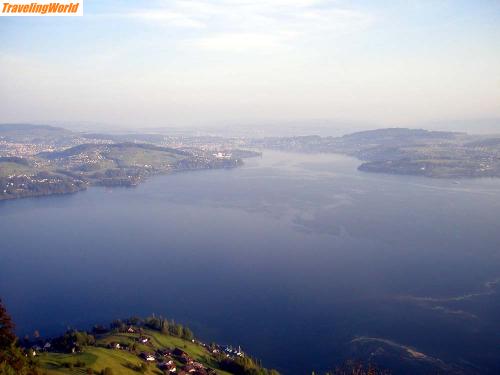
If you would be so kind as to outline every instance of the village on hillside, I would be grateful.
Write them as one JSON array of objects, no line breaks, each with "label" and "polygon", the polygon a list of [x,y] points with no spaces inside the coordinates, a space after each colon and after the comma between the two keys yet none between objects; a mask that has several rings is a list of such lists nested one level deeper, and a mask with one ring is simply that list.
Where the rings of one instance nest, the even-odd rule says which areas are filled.
[{"label": "village on hillside", "polygon": [[111,352],[119,352],[127,358],[127,362],[123,364],[132,370],[142,373],[158,373],[172,375],[188,375],[246,374],[249,369],[255,370],[251,374],[279,374],[274,370],[263,369],[258,361],[246,355],[240,347],[235,348],[229,345],[220,345],[215,343],[207,344],[195,338],[189,328],[168,320],[154,316],[147,319],[133,318],[122,321],[117,319],[108,327],[96,326],[89,332],[70,330],[62,336],[50,339],[43,339],[38,334],[32,339],[25,337],[23,345],[28,356],[35,360],[46,370],[55,370],[79,368],[87,368],[87,373],[98,374],[100,369],[93,369],[85,359],[87,354],[102,356],[114,356]]}]

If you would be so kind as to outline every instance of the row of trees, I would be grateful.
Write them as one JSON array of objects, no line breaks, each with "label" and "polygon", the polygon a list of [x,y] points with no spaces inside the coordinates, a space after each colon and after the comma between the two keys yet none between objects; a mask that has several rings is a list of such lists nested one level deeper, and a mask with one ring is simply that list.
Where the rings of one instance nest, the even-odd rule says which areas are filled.
[{"label": "row of trees", "polygon": [[82,332],[75,330],[68,330],[64,335],[52,340],[52,344],[55,349],[62,351],[68,352],[73,350],[80,351],[83,347],[87,346],[91,346],[95,345],[95,337],[87,332]]},{"label": "row of trees", "polygon": [[145,319],[145,326],[159,331],[165,334],[169,334],[173,336],[180,337],[187,340],[191,340],[195,337],[189,327],[181,325],[173,320],[167,321],[169,320],[161,317],[152,316]]},{"label": "row of trees", "polygon": [[190,328],[177,323],[173,320],[169,320],[165,318],[153,315],[144,319],[138,317],[134,317],[124,320],[114,320],[111,324],[111,329],[121,332],[125,332],[129,326],[149,328],[171,336],[179,337],[188,340],[193,340],[194,335]]}]

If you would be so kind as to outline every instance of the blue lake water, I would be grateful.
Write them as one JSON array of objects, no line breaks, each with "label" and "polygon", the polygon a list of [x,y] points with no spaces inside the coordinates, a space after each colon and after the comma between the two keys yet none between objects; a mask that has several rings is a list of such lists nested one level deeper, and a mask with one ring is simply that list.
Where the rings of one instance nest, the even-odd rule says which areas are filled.
[{"label": "blue lake water", "polygon": [[265,151],[263,158],[248,159],[242,168],[183,173],[152,178],[136,188],[95,188],[73,195],[0,202],[0,294],[14,318],[20,335],[38,330],[45,336],[63,332],[67,326],[84,328],[116,318],[155,313],[187,323],[204,340],[238,345],[286,374],[307,374],[313,369],[325,370],[341,359],[352,338],[375,337],[408,346],[447,363],[468,362],[480,366],[500,369],[500,298],[495,286],[500,276],[500,180],[489,179],[456,181],[362,173],[356,170],[359,161],[339,155],[306,155]]}]

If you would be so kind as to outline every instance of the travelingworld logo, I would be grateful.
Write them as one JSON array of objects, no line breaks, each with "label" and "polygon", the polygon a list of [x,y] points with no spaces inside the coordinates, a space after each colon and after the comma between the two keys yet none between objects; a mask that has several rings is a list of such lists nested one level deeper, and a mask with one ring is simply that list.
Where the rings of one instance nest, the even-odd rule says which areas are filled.
[{"label": "travelingworld logo", "polygon": [[83,0],[76,0],[55,2],[48,0],[40,0],[36,1],[24,0],[14,0],[10,2],[2,2],[0,16],[83,16]]}]

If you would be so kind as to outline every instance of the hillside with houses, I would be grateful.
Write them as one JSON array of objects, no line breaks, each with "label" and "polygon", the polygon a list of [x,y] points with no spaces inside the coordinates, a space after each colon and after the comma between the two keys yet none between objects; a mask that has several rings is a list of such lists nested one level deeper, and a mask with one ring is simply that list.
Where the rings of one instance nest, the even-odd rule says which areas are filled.
[{"label": "hillside with houses", "polygon": [[109,326],[96,326],[89,332],[70,330],[60,337],[45,339],[39,337],[31,339],[25,338],[22,343],[26,355],[34,360],[43,374],[51,375],[62,374],[141,374],[211,375],[246,374],[279,375],[277,371],[263,368],[259,361],[249,356],[240,348],[215,344],[207,344],[196,339],[189,328],[163,318],[154,316],[144,319],[136,317],[112,322]]}]

